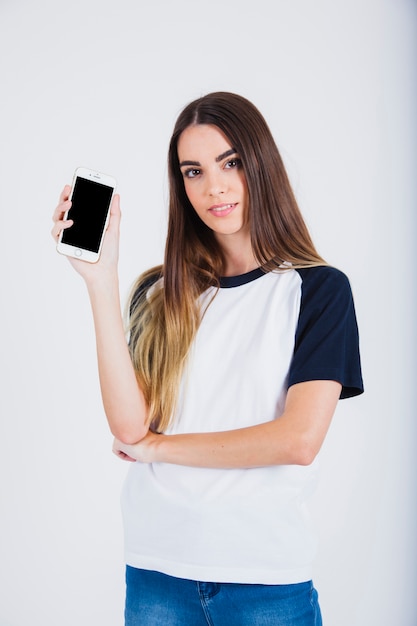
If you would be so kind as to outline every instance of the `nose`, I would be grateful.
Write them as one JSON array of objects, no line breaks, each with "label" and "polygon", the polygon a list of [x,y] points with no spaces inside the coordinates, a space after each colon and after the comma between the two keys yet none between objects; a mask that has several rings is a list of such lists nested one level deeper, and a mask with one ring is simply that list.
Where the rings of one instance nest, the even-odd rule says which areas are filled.
[{"label": "nose", "polygon": [[216,172],[208,173],[206,178],[207,186],[207,192],[209,196],[216,197],[227,192],[227,184],[225,179],[221,172]]}]

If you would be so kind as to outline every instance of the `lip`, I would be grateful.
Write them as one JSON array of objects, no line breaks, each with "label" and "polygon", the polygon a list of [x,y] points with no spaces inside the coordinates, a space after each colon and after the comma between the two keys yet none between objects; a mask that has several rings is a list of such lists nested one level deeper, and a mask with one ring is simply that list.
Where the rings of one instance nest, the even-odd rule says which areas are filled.
[{"label": "lip", "polygon": [[224,217],[228,215],[234,210],[237,205],[237,203],[224,203],[220,204],[211,206],[208,210],[209,212],[217,217]]}]

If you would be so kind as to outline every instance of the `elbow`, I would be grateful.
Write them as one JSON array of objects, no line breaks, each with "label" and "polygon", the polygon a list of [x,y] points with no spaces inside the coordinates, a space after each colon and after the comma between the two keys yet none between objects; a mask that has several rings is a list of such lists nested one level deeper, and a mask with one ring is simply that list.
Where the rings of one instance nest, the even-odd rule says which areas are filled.
[{"label": "elbow", "polygon": [[122,428],[118,427],[111,430],[112,433],[115,438],[122,443],[128,445],[133,445],[139,442],[145,437],[148,432],[148,428],[144,426],[143,427],[131,428]]},{"label": "elbow", "polygon": [[311,465],[314,461],[320,449],[310,441],[306,439],[301,438],[292,449],[292,462],[291,464],[303,466],[307,466]]},{"label": "elbow", "polygon": [[111,414],[107,413],[107,419],[112,435],[120,442],[127,445],[133,445],[139,442],[147,435],[149,428],[148,414],[139,413],[132,410],[132,411],[126,413],[118,412]]},{"label": "elbow", "polygon": [[309,450],[306,450],[299,453],[297,459],[294,463],[294,464],[302,466],[307,466],[311,465],[314,461],[317,455]]}]

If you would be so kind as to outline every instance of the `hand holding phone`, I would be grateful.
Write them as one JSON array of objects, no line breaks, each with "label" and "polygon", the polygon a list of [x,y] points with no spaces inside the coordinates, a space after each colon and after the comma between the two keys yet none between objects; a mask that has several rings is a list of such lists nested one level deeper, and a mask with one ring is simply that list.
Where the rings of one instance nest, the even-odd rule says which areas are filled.
[{"label": "hand holding phone", "polygon": [[57,245],[57,251],[62,254],[92,263],[97,262],[100,256],[103,241],[109,218],[110,207],[117,183],[114,178],[108,175],[85,168],[77,168],[74,175],[70,198],[71,206],[64,218],[73,220],[72,226],[61,231]]}]

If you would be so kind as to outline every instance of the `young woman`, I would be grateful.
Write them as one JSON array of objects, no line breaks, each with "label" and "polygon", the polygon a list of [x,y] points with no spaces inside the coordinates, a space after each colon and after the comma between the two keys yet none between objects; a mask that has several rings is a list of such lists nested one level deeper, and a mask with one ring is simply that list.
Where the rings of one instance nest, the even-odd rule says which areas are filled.
[{"label": "young woman", "polygon": [[[312,565],[317,545],[305,505],[316,480],[316,459],[339,399],[363,392],[355,313],[349,282],[344,274],[326,264],[316,251],[296,203],[279,152],[263,117],[249,101],[233,93],[212,93],[189,104],[178,117],[169,148],[170,206],[164,264],[143,274],[135,284],[129,303],[129,343],[120,310],[117,268],[120,209],[115,196],[100,262],[93,264],[69,260],[86,281],[94,317],[101,388],[106,416],[115,439],[113,449],[120,458],[132,462],[122,496],[127,569],[126,626],[170,625],[201,626],[316,626],[322,623],[316,592],[312,583]],[[69,206],[69,187],[65,187],[54,215],[53,237],[73,223],[62,219]]]}]

